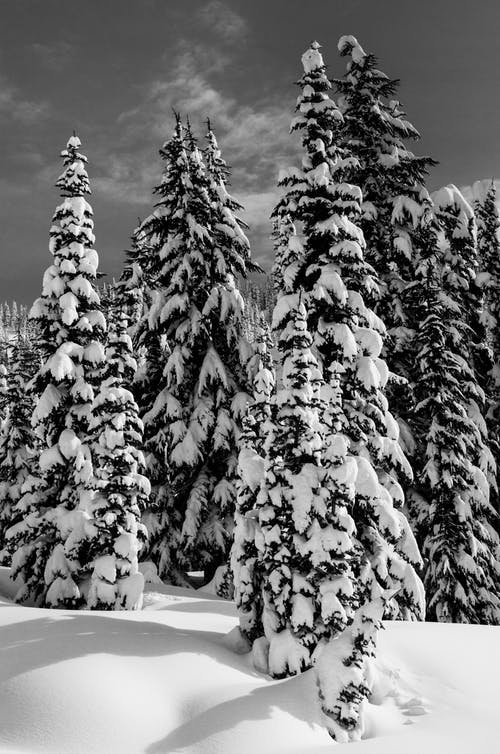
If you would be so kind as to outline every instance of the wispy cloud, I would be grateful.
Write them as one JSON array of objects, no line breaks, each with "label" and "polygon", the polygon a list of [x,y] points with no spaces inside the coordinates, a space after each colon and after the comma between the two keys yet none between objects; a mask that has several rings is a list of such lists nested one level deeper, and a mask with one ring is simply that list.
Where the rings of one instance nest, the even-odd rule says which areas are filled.
[{"label": "wispy cloud", "polygon": [[139,205],[152,204],[151,190],[160,177],[161,164],[156,151],[172,132],[174,123],[172,109],[179,111],[183,117],[188,115],[196,133],[204,134],[206,117],[210,118],[225,158],[232,169],[231,192],[245,205],[245,219],[251,227],[251,240],[259,247],[256,254],[261,262],[269,252],[270,214],[278,196],[276,185],[279,169],[295,162],[296,143],[288,133],[292,113],[269,98],[248,102],[238,93],[228,90],[221,72],[231,61],[229,54],[202,44],[194,45],[183,39],[179,44],[174,60],[170,60],[164,76],[158,76],[143,88],[137,106],[121,114],[118,119],[116,148],[114,154],[104,151],[91,161],[100,169],[92,182],[93,188],[113,201]]},{"label": "wispy cloud", "polygon": [[248,27],[246,20],[234,10],[220,0],[211,0],[198,11],[197,16],[202,25],[209,29],[217,36],[228,42],[239,42],[247,35]]},{"label": "wispy cloud", "polygon": [[29,47],[30,52],[34,54],[39,62],[45,67],[50,70],[62,70],[64,66],[69,63],[73,56],[75,51],[74,47],[66,41],[61,40],[49,44],[41,43],[32,43]]},{"label": "wispy cloud", "polygon": [[29,100],[23,97],[21,92],[7,81],[4,77],[0,75],[0,117],[14,120],[22,124],[30,125],[47,116],[50,108],[46,102]]},{"label": "wispy cloud", "polygon": [[289,123],[292,115],[268,99],[249,104],[226,92],[213,81],[216,68],[207,61],[205,53],[200,60],[199,52],[183,51],[178,56],[167,77],[151,82],[137,107],[121,114],[118,119],[126,142],[156,139],[159,143],[170,135],[173,123],[172,110],[177,110],[184,116],[188,115],[197,129],[203,131],[206,117],[210,118],[226,157],[233,168],[233,184],[238,184],[244,190],[256,189],[275,179],[279,169],[288,160],[293,149],[293,142],[289,134]]},{"label": "wispy cloud", "polygon": [[[95,177],[91,177],[92,191],[116,202],[137,205],[147,205],[151,203],[151,189],[159,177],[160,167],[157,161],[146,161],[138,160],[136,156],[125,156],[110,155],[104,162],[105,172],[99,172]],[[95,163],[102,164],[102,158]]]},{"label": "wispy cloud", "polygon": [[280,168],[289,164],[293,160],[294,144],[289,134],[289,124],[291,115],[273,101],[264,100],[250,104],[225,91],[219,81],[219,59],[205,48],[197,48],[194,53],[183,46],[165,78],[158,77],[144,89],[141,100],[135,108],[123,113],[119,118],[120,137],[114,155],[105,151],[92,160],[100,172],[92,179],[93,191],[112,200],[136,206],[138,210],[152,203],[151,189],[157,183],[161,173],[161,164],[156,151],[173,131],[173,108],[189,116],[196,132],[204,134],[206,117],[210,117],[224,155],[232,169],[231,191],[245,207],[244,218],[249,225],[255,256],[263,265],[269,255],[270,213],[278,198],[276,179]]}]

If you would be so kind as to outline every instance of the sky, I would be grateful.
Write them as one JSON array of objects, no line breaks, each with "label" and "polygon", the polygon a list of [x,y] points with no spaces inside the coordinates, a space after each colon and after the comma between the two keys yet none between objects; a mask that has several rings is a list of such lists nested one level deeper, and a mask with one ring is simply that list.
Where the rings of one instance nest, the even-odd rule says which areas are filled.
[{"label": "sky", "polygon": [[401,79],[398,98],[423,138],[413,149],[440,161],[428,180],[430,190],[451,182],[464,187],[478,179],[500,177],[500,44],[500,4],[499,0],[289,0],[91,0],[75,3],[64,0],[0,0],[0,298],[30,304],[40,292],[43,272],[50,263],[48,232],[59,197],[54,184],[62,169],[60,153],[75,128],[82,141],[82,151],[87,155],[101,272],[118,277],[132,230],[153,207],[152,187],[160,181],[162,165],[157,151],[173,130],[172,107],[189,116],[197,133],[203,137],[205,117],[210,117],[225,158],[232,168],[231,191],[244,205],[254,257],[267,269],[273,260],[268,216],[278,196],[276,182],[279,169],[297,163],[297,145],[288,132],[298,91],[294,83],[301,75],[300,56],[312,40],[319,40],[330,77],[342,76],[345,64],[336,51],[340,35],[354,34],[367,52],[377,55],[380,67],[389,77]]}]

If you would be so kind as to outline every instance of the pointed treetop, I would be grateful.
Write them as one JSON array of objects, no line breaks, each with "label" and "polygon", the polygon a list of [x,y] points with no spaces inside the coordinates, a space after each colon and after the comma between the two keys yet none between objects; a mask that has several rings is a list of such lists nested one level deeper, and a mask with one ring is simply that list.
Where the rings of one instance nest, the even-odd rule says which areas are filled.
[{"label": "pointed treetop", "polygon": [[320,69],[324,68],[324,62],[321,53],[319,52],[320,46],[318,42],[314,41],[311,44],[308,50],[303,54],[301,58],[305,74],[308,74]]},{"label": "pointed treetop", "polygon": [[183,126],[180,113],[177,111],[172,106],[172,110],[175,120],[175,125],[174,132],[178,135],[182,132]]},{"label": "pointed treetop", "polygon": [[187,114],[186,119],[186,132],[189,148],[194,152],[196,145],[196,139],[194,135],[189,117]]},{"label": "pointed treetop", "polygon": [[66,149],[69,150],[75,150],[81,147],[81,142],[77,135],[75,131],[73,131],[73,134],[69,139],[67,143]]},{"label": "pointed treetop", "polygon": [[88,177],[85,166],[87,162],[87,157],[78,151],[81,146],[81,142],[78,136],[74,135],[69,138],[66,149],[62,150],[61,155],[65,169],[56,182],[55,186],[61,190],[61,195],[65,197],[70,197],[83,196],[91,193]]}]

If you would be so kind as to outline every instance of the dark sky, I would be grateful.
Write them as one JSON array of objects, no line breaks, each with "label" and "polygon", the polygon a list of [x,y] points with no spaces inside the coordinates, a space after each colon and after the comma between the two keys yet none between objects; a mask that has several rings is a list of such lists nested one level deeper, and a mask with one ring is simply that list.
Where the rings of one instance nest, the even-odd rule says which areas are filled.
[{"label": "dark sky", "polygon": [[294,146],[287,132],[297,94],[293,82],[301,75],[300,56],[313,38],[321,42],[331,76],[342,75],[343,62],[335,52],[339,35],[354,34],[365,49],[378,55],[381,69],[401,82],[399,97],[422,138],[415,151],[430,154],[441,162],[430,178],[430,189],[452,181],[461,187],[481,178],[500,177],[500,84],[500,0],[393,0],[84,0],[0,0],[0,228],[1,280],[0,297],[29,303],[39,294],[42,272],[49,265],[48,231],[58,195],[53,185],[61,171],[60,152],[75,127],[88,157],[101,271],[118,275],[123,253],[138,216],[144,216],[152,206],[151,189],[162,172],[157,150],[172,131],[172,106],[189,115],[198,131],[206,115],[211,117],[226,159],[233,167],[232,192],[246,205],[254,256],[268,267],[271,251],[267,218],[275,198],[278,169],[289,164]]}]

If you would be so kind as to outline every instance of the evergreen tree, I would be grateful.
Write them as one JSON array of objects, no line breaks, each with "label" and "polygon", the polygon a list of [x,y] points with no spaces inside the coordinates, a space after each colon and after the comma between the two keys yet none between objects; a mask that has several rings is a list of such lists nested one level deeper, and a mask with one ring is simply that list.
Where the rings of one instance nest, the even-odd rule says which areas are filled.
[{"label": "evergreen tree", "polygon": [[149,482],[144,475],[145,461],[141,450],[143,427],[138,415],[138,407],[129,389],[136,370],[136,364],[132,354],[132,344],[127,331],[127,315],[113,309],[101,387],[92,406],[93,416],[91,431],[94,438],[93,449],[97,472],[98,489],[91,506],[92,524],[96,531],[91,541],[89,555],[94,561],[87,604],[91,609],[139,609],[142,603],[143,577],[138,570],[138,554],[146,536],[145,526],[139,521],[150,491]]},{"label": "evergreen tree", "polygon": [[11,326],[13,330],[19,330],[19,315],[18,306],[16,301],[12,301],[11,318]]},{"label": "evergreen tree", "polygon": [[426,588],[428,619],[451,622],[497,623],[499,619],[498,539],[493,526],[495,519],[489,500],[490,484],[494,463],[487,444],[487,430],[482,414],[484,395],[478,380],[482,351],[480,339],[480,294],[477,288],[474,223],[471,209],[455,187],[451,186],[436,193],[435,220],[429,219],[427,237],[427,255],[420,253],[413,293],[420,322],[417,332],[417,347],[415,391],[418,400],[415,410],[418,444],[416,456],[416,493],[410,499],[410,509],[424,558],[424,583]]},{"label": "evergreen tree", "polygon": [[30,420],[33,410],[33,400],[28,388],[28,382],[32,374],[32,354],[28,346],[16,346],[10,372],[8,376],[7,394],[8,410],[0,430],[0,564],[5,565],[10,564],[11,555],[8,550],[5,534],[8,529],[16,523],[14,512],[22,493],[22,487],[29,474],[35,452],[35,440]]},{"label": "evergreen tree", "polygon": [[90,191],[84,156],[79,152],[80,140],[73,135],[62,154],[65,169],[56,184],[64,200],[56,209],[50,233],[50,251],[54,259],[44,276],[42,294],[32,307],[31,316],[39,328],[43,363],[32,381],[36,404],[32,419],[38,439],[40,451],[32,472],[23,487],[23,494],[14,512],[19,521],[8,532],[10,550],[15,551],[12,561],[12,575],[23,583],[16,598],[45,606],[75,608],[84,605],[93,561],[90,543],[96,531],[91,522],[93,465],[88,440],[89,423],[98,369],[104,361],[103,335],[106,327],[96,287],[98,256],[93,247],[94,242],[92,210],[85,197]]},{"label": "evergreen tree", "polygon": [[[8,376],[8,371],[6,363],[0,363],[0,422],[4,420],[8,409],[9,398],[8,393],[8,386],[7,382]],[[3,354],[1,355],[5,358]]]},{"label": "evergreen tree", "polygon": [[[491,524],[492,511],[488,501],[489,487],[485,472],[477,465],[482,443],[481,433],[469,409],[470,385],[474,383],[473,369],[464,357],[460,318],[462,314],[446,287],[442,259],[435,253],[421,262],[418,282],[423,302],[421,323],[417,335],[418,348],[416,391],[417,398],[416,415],[422,439],[418,455],[420,461],[416,470],[418,495],[411,506],[425,561],[424,577],[427,599],[427,619],[448,622],[499,623],[499,539]],[[437,238],[434,233],[434,242],[437,249]]]},{"label": "evergreen tree", "polygon": [[[248,242],[241,231],[248,228],[247,224],[239,217],[239,213],[245,208],[229,193],[227,188],[230,175],[230,171],[223,157],[209,119],[207,119],[207,131],[205,139],[206,143],[203,152],[203,159],[211,182],[215,200],[218,204],[223,221],[227,222],[227,232],[231,229],[236,233],[242,244],[248,246]],[[248,257],[248,271],[260,271],[260,267]]]},{"label": "evergreen tree", "polygon": [[[278,216],[289,214],[292,221],[301,223],[304,237],[304,260],[294,282],[295,290],[304,289],[308,323],[324,381],[321,419],[327,441],[324,453],[327,495],[326,506],[331,516],[337,517],[334,529],[342,532],[338,545],[331,541],[321,525],[309,546],[312,560],[325,546],[337,551],[340,567],[345,569],[345,579],[334,580],[326,613],[333,621],[314,654],[318,661],[318,679],[321,702],[331,734],[339,740],[360,737],[360,703],[367,694],[366,659],[373,653],[382,616],[397,593],[399,604],[392,609],[406,616],[420,617],[422,610],[422,588],[413,568],[421,559],[402,509],[403,497],[400,481],[412,475],[398,441],[399,429],[388,409],[384,389],[388,376],[387,364],[380,358],[384,332],[383,323],[365,303],[377,292],[376,276],[364,258],[365,242],[360,228],[352,221],[360,216],[361,189],[345,182],[356,160],[339,141],[344,118],[329,96],[330,84],[317,42],[302,57],[304,72],[292,130],[301,132],[304,151],[302,167],[285,171],[280,178],[286,193],[274,213]],[[345,652],[337,681],[331,666],[333,645]],[[320,622],[313,625],[312,639],[305,641],[310,650],[323,634]],[[274,322],[279,328],[284,297],[282,306],[279,299]]]},{"label": "evergreen tree", "polygon": [[293,289],[294,278],[301,264],[303,255],[303,248],[295,227],[289,215],[285,214],[283,217],[275,216],[273,224],[273,237],[275,254],[272,272],[272,280],[275,294],[279,295],[279,291]]},{"label": "evergreen tree", "polygon": [[231,554],[231,560],[234,582],[234,595],[240,618],[240,626],[243,633],[250,642],[263,635],[262,613],[263,611],[261,585],[262,575],[258,573],[259,563],[257,541],[260,534],[257,512],[257,499],[264,475],[264,462],[266,442],[272,431],[272,401],[276,378],[271,351],[272,343],[269,327],[266,322],[262,321],[259,335],[257,339],[253,370],[255,374],[253,382],[253,395],[244,420],[238,464],[237,497],[234,538]]},{"label": "evergreen tree", "polygon": [[[497,488],[498,486],[498,470],[500,466],[500,435],[499,431],[500,421],[500,219],[496,199],[496,187],[493,181],[482,196],[480,182],[474,185],[476,196],[474,208],[477,225],[477,236],[479,275],[484,294],[484,308],[482,315],[492,359],[492,367],[488,377],[486,388],[487,398],[487,412],[486,417],[490,446],[494,456],[497,469]],[[497,510],[500,510],[497,490],[493,490]]]},{"label": "evergreen tree", "polygon": [[412,306],[413,299],[411,290],[415,274],[415,262],[422,239],[422,227],[429,202],[429,195],[425,186],[427,172],[436,162],[428,157],[416,157],[407,144],[420,139],[419,133],[409,121],[395,97],[400,82],[388,78],[377,66],[377,57],[365,52],[354,36],[342,36],[338,45],[340,54],[348,60],[344,77],[335,81],[342,113],[341,143],[347,145],[355,158],[347,172],[347,179],[361,188],[363,199],[357,223],[363,232],[366,243],[366,260],[376,271],[381,290],[371,297],[375,312],[380,316],[386,327],[384,355],[389,368],[399,379],[392,378],[388,385],[389,406],[396,414],[408,441],[404,450],[411,451],[412,443],[407,430],[411,427],[413,402],[411,390],[415,354],[414,335],[418,320]]},{"label": "evergreen tree", "polygon": [[485,390],[492,364],[491,353],[487,343],[485,327],[483,321],[483,294],[477,278],[478,270],[478,260],[475,219],[472,209],[455,186],[451,185],[439,190],[435,195],[436,214],[444,233],[443,266],[441,285],[444,291],[455,304],[457,313],[453,319],[452,332],[457,351],[466,363],[466,371],[471,373],[465,387],[468,400],[468,413],[479,430],[481,438],[474,461],[486,475],[490,484],[495,487],[495,463],[489,445],[488,432],[484,416],[485,410]]},{"label": "evergreen tree", "polygon": [[259,535],[256,539],[258,554],[257,563],[262,572],[259,598],[262,605],[262,621],[268,649],[269,672],[275,677],[291,675],[311,667],[315,650],[325,640],[342,632],[352,619],[355,605],[354,594],[346,585],[356,581],[350,564],[354,559],[353,522],[343,502],[353,493],[356,465],[353,459],[341,471],[343,497],[338,497],[333,505],[329,499],[330,483],[329,472],[323,465],[323,426],[320,420],[320,399],[321,373],[311,350],[312,340],[307,329],[306,310],[297,295],[280,297],[275,313],[281,328],[279,346],[283,360],[282,384],[276,395],[273,431],[268,434],[265,450],[265,476],[257,500]]},{"label": "evergreen tree", "polygon": [[151,254],[151,249],[146,243],[144,236],[141,232],[141,219],[132,236],[130,249],[125,252],[125,262],[123,271],[117,284],[117,295],[121,306],[129,315],[130,326],[134,330],[142,316],[145,307],[149,301],[151,284],[148,274],[149,263]]},{"label": "evergreen tree", "polygon": [[147,525],[151,536],[151,555],[158,565],[161,576],[178,583],[183,579],[183,572],[192,568],[204,568],[206,578],[210,578],[218,566],[227,563],[235,501],[236,458],[242,419],[248,398],[250,345],[243,336],[243,300],[234,282],[238,275],[244,277],[252,267],[248,242],[227,198],[222,179],[207,172],[199,149],[178,119],[173,137],[160,151],[165,164],[163,179],[155,191],[160,199],[154,212],[141,226],[142,237],[156,249],[149,268],[154,293],[151,305],[138,326],[139,344],[146,347],[147,357],[139,376],[149,474],[152,484],[152,503]]}]

